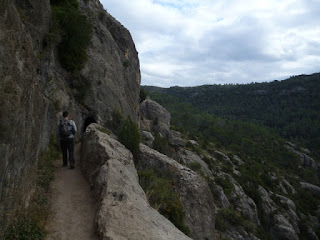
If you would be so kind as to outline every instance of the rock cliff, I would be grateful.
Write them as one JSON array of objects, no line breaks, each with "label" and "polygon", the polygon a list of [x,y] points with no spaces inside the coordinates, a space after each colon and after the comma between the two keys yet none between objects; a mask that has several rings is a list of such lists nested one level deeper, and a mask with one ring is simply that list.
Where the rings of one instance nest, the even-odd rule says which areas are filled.
[{"label": "rock cliff", "polygon": [[105,11],[98,0],[85,1],[79,0],[79,12],[88,15],[93,24],[93,30],[89,46],[86,50],[88,55],[88,60],[78,75],[80,79],[87,79],[90,83],[90,89],[81,89],[86,92],[86,97],[80,101],[75,96],[71,84],[73,75],[62,67],[59,61],[57,47],[60,41],[53,17],[49,0],[2,0],[0,6],[0,157],[0,228],[4,228],[16,209],[23,207],[28,204],[28,198],[34,185],[34,175],[39,154],[48,145],[51,135],[55,134],[56,122],[63,110],[68,110],[75,121],[81,134],[86,125],[91,122],[100,122],[105,125],[111,118],[112,111],[117,108],[137,122],[139,106],[138,108],[140,73],[138,55],[129,31]]},{"label": "rock cliff", "polygon": [[190,229],[190,234],[193,239],[215,239],[215,212],[215,207],[212,195],[206,181],[200,176],[197,173],[162,154],[152,149],[145,145],[141,144],[140,147],[140,157],[139,161],[143,169],[153,169],[162,172],[168,171],[172,173],[175,180],[175,188],[177,192],[179,192],[180,197],[183,208],[186,214],[185,223]]}]

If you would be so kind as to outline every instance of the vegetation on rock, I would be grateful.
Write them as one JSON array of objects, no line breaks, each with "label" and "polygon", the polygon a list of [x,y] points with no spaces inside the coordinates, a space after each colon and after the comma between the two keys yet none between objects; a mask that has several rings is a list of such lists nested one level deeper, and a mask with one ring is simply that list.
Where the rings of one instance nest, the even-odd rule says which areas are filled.
[{"label": "vegetation on rock", "polygon": [[[152,87],[145,87],[153,99],[167,108],[170,112],[173,111],[178,112],[172,108],[178,107],[177,103],[182,102],[184,107],[179,113],[185,116],[184,120],[195,114],[202,114],[201,118],[195,116],[192,118],[201,131],[208,131],[208,122],[207,117],[214,115],[225,119],[253,123],[257,126],[267,126],[269,130],[276,132],[281,136],[292,141],[302,144],[311,149],[318,152],[320,148],[320,83],[320,74],[314,74],[310,75],[305,75],[295,76],[283,81],[276,81],[269,83],[255,83],[242,85],[238,84],[226,85],[207,85],[203,86],[186,88],[174,87],[167,89]],[[189,111],[192,107],[196,108],[197,112]],[[221,125],[225,124],[223,120],[219,120]],[[181,116],[175,116],[173,120],[177,117],[181,118]]]},{"label": "vegetation on rock", "polygon": [[60,27],[61,40],[58,46],[59,59],[61,64],[63,68],[70,72],[73,72],[81,70],[88,59],[87,55],[86,50],[91,40],[91,35],[93,26],[86,14],[80,13],[78,1],[74,0],[54,0],[50,2],[52,6],[53,19]]},{"label": "vegetation on rock", "polygon": [[156,173],[151,169],[146,169],[138,172],[140,184],[146,193],[148,199],[153,208],[157,210],[164,216],[168,219],[178,228],[183,232],[188,235],[190,231],[184,223],[184,217],[185,213],[183,211],[179,195],[174,189],[173,178],[169,172],[161,172]]},{"label": "vegetation on rock", "polygon": [[38,167],[36,175],[36,182],[35,191],[27,209],[24,209],[18,212],[13,222],[9,225],[5,231],[4,238],[6,240],[29,240],[31,239],[36,240],[40,240],[45,239],[46,234],[45,227],[45,222],[47,218],[48,214],[49,200],[49,196],[50,184],[53,179],[54,175],[54,170],[53,161],[59,158],[60,152],[57,148],[53,136],[51,142],[47,149],[43,152],[39,158],[38,163]]},{"label": "vegetation on rock", "polygon": [[[320,200],[309,191],[302,188],[300,182],[306,182],[316,185],[320,184],[319,174],[320,124],[320,97],[320,86],[319,82],[320,74],[316,74],[309,76],[297,76],[281,82],[277,81],[270,83],[239,85],[219,85],[190,88],[173,87],[169,89],[164,89],[153,87],[144,87],[149,91],[150,97],[166,108],[171,114],[171,128],[180,132],[189,139],[196,140],[198,144],[194,145],[189,142],[185,147],[199,155],[211,171],[214,178],[199,172],[207,181],[216,202],[222,201],[219,190],[215,186],[221,186],[228,202],[224,202],[225,206],[231,205],[231,208],[220,208],[216,220],[216,228],[226,236],[223,232],[230,232],[230,227],[239,231],[239,227],[261,239],[275,239],[272,232],[274,217],[283,218],[293,224],[292,233],[302,239],[310,239],[311,234],[319,234],[319,224],[312,224],[313,219],[320,221],[318,210]],[[248,219],[244,219],[240,210],[235,212],[232,207],[238,204],[243,204],[244,198],[239,202],[241,191],[236,187],[239,183],[246,196],[251,198],[255,204],[261,225]],[[300,220],[294,220],[289,217],[293,210]],[[199,165],[189,165],[190,169],[199,170]],[[314,163],[305,164],[310,155]],[[269,214],[265,204],[270,204],[272,210]],[[261,189],[266,192],[268,196],[262,196]],[[299,143],[311,150],[299,147]],[[217,154],[216,150],[220,150],[223,154]],[[236,155],[240,163],[233,159]],[[230,176],[231,181],[223,176]]]}]

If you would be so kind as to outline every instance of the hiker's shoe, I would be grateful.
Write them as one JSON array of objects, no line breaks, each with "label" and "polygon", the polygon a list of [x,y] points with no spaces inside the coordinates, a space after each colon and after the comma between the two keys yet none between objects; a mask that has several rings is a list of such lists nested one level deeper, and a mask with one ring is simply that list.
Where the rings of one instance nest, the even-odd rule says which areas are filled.
[{"label": "hiker's shoe", "polygon": [[75,168],[73,164],[72,166],[71,164],[70,169],[74,169]]},{"label": "hiker's shoe", "polygon": [[67,167],[67,164],[62,164],[61,168],[62,167]]}]

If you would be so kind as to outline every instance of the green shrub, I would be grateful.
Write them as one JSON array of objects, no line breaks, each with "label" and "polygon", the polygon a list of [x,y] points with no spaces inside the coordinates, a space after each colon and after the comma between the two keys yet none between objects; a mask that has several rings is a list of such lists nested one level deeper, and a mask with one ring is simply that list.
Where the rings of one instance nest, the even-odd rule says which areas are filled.
[{"label": "green shrub", "polygon": [[316,212],[319,204],[319,200],[311,194],[308,190],[304,189],[299,189],[297,192],[297,194],[293,195],[293,199],[295,203],[298,210],[303,213],[306,214],[314,212]]},{"label": "green shrub", "polygon": [[236,211],[230,208],[223,208],[219,210],[219,213],[220,217],[227,221],[229,223],[233,225],[241,225],[241,224],[243,221],[243,219],[238,215]]},{"label": "green shrub", "polygon": [[233,209],[231,208],[223,208],[219,210],[218,215],[223,221],[232,225],[245,227],[244,228],[248,231],[251,232],[254,232],[256,227],[254,224],[247,219],[242,216]]},{"label": "green shrub", "polygon": [[125,60],[123,63],[123,67],[126,68],[128,68],[130,65],[130,61],[129,60]]},{"label": "green shrub", "polygon": [[260,226],[256,229],[255,234],[259,239],[264,240],[272,240],[274,239],[267,230],[266,230],[261,226]]},{"label": "green shrub", "polygon": [[210,158],[205,156],[203,159],[206,163],[207,164],[209,169],[212,170],[214,169],[214,161],[210,156]]},{"label": "green shrub", "polygon": [[69,80],[70,82],[70,86],[73,91],[73,94],[76,100],[81,103],[84,103],[85,98],[86,98],[91,87],[91,83],[88,78],[87,78],[78,73],[79,72],[70,74]]},{"label": "green shrub", "polygon": [[179,196],[179,195],[174,188],[174,181],[172,176],[169,172],[159,173],[155,173],[151,168],[146,170],[138,172],[140,184],[145,191],[148,197],[150,204],[157,210],[174,224],[178,228],[183,232],[188,235],[190,231],[184,223],[185,212],[184,214]]},{"label": "green shrub", "polygon": [[136,160],[137,160],[139,152],[139,146],[141,138],[139,130],[137,126],[132,120],[129,116],[128,117],[123,123],[120,128],[118,136],[119,137],[119,141],[127,147],[132,153],[135,159]]},{"label": "green shrub", "polygon": [[43,226],[40,225],[38,220],[36,216],[29,216],[32,214],[28,213],[24,213],[19,215],[18,214],[17,218],[12,225],[11,224],[7,230],[6,230],[4,238],[6,240],[41,240],[45,239],[45,232]]},{"label": "green shrub", "polygon": [[192,162],[188,164],[188,167],[194,171],[197,172],[201,170],[201,164],[197,162]]},{"label": "green shrub", "polygon": [[217,230],[221,231],[222,232],[226,232],[228,228],[228,226],[224,220],[218,215],[219,216],[216,216],[215,226]]},{"label": "green shrub", "polygon": [[81,70],[88,59],[87,55],[86,50],[91,40],[91,36],[93,25],[86,15],[81,14],[79,11],[78,1],[74,0],[51,0],[53,18],[54,22],[57,22],[60,27],[61,37],[61,41],[58,46],[58,50],[59,58],[61,64],[63,68],[70,72],[73,72]]},{"label": "green shrub", "polygon": [[148,94],[146,90],[142,88],[140,88],[140,95],[139,93],[140,100],[140,104],[142,102],[147,98]]},{"label": "green shrub", "polygon": [[174,152],[171,148],[167,139],[162,137],[161,136],[159,133],[157,133],[153,142],[153,148],[161,153],[170,157],[172,156]]},{"label": "green shrub", "polygon": [[110,123],[110,126],[114,132],[118,134],[119,131],[124,121],[124,117],[121,111],[118,107],[117,107],[113,109],[112,115],[112,119]]},{"label": "green shrub", "polygon": [[232,184],[230,180],[222,178],[223,177],[216,177],[215,180],[215,182],[223,188],[224,192],[226,195],[230,195],[234,189],[234,185]]}]

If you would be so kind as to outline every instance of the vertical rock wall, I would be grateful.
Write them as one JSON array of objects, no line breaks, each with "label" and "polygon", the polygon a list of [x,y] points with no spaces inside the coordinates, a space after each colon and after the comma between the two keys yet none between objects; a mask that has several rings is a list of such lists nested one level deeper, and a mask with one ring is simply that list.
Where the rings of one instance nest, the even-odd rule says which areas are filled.
[{"label": "vertical rock wall", "polygon": [[27,200],[32,192],[39,153],[48,145],[51,135],[55,133],[57,120],[63,110],[69,110],[81,133],[86,117],[93,116],[95,120],[104,124],[109,121],[113,108],[117,107],[137,122],[139,97],[140,73],[138,55],[130,34],[124,27],[105,11],[98,0],[85,1],[79,0],[81,11],[89,16],[94,26],[91,43],[87,51],[89,58],[87,63],[80,74],[90,80],[92,86],[87,98],[81,103],[77,102],[69,86],[70,74],[63,69],[59,63],[57,51],[58,40],[48,42],[47,37],[58,33],[51,32],[52,18],[50,0],[1,0],[0,9],[0,235],[15,210],[23,207],[27,204]]},{"label": "vertical rock wall", "polygon": [[[51,125],[51,119],[54,109],[48,100],[42,95],[42,88],[38,74],[38,60],[35,53],[39,51],[41,46],[41,41],[49,27],[49,18],[50,14],[49,0],[20,1],[2,0],[0,8],[0,222],[0,233],[15,210],[27,204],[26,200],[32,191],[34,172],[36,166],[38,155],[41,149],[48,144],[50,133],[43,130],[45,127]],[[37,10],[44,9],[49,10],[47,13]]]}]

